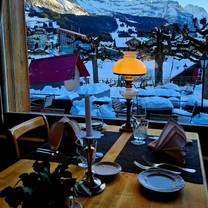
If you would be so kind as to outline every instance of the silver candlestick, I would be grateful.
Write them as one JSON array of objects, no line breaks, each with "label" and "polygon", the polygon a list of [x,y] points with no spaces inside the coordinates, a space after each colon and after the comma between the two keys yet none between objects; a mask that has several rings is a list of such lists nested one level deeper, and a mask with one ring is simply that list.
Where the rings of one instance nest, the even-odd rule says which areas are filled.
[{"label": "silver candlestick", "polygon": [[95,177],[92,171],[92,166],[94,159],[96,151],[96,149],[92,144],[94,139],[96,139],[100,138],[102,134],[100,134],[96,131],[92,131],[92,134],[95,136],[90,136],[83,138],[86,139],[87,147],[86,152],[87,150],[87,171],[84,179],[76,183],[75,187],[78,193],[82,194],[83,195],[90,196],[95,195],[102,192],[105,188],[105,183],[102,182],[99,178]]}]

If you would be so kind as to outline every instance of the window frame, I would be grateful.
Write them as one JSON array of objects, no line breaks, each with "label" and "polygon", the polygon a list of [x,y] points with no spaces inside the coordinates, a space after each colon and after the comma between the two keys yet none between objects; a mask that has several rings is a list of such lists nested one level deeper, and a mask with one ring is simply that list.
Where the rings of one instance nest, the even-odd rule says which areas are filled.
[{"label": "window frame", "polygon": [[1,64],[1,71],[0,69],[1,77],[1,85],[3,97],[3,103],[4,111],[9,112],[26,112],[30,111],[29,85],[29,76],[27,54],[26,33],[26,29],[24,9],[24,0],[2,0],[1,11],[1,17],[0,28],[1,32],[0,36]]}]

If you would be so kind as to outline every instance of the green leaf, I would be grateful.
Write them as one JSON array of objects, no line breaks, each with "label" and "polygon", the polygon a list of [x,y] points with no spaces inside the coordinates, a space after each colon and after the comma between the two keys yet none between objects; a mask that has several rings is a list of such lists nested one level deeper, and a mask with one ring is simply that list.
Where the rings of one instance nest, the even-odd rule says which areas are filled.
[{"label": "green leaf", "polygon": [[23,208],[33,208],[41,207],[43,204],[45,208],[51,208],[64,207],[65,197],[70,195],[75,196],[74,186],[76,182],[76,178],[72,178],[72,173],[68,169],[68,165],[75,159],[69,158],[58,165],[54,172],[50,173],[50,163],[46,161],[47,162],[40,162],[36,161],[33,165],[34,172],[30,173],[24,173],[19,176],[20,180],[23,186],[16,187],[12,188],[13,187],[8,187],[4,189],[0,192],[0,196],[3,197],[10,207],[17,208],[21,204]]}]

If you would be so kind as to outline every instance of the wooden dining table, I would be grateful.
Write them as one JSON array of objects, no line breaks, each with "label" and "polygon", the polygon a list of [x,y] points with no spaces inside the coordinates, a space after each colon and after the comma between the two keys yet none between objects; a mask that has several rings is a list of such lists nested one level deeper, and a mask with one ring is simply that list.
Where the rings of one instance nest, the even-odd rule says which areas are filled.
[{"label": "wooden dining table", "polygon": [[[199,140],[197,133],[190,132],[186,132],[187,138],[191,138],[197,140],[199,151],[199,155],[201,168],[203,179],[203,184],[198,184],[189,182],[185,182],[185,187],[177,193],[177,195],[169,200],[166,200],[166,194],[164,194],[164,201],[162,196],[158,201],[154,197],[150,197],[150,193],[144,191],[144,189],[139,183],[137,179],[138,174],[127,172],[122,171],[117,175],[110,180],[104,182],[106,183],[106,187],[104,191],[94,196],[88,197],[78,197],[77,200],[82,204],[84,208],[137,208],[164,208],[204,208],[208,207],[208,198],[206,180],[204,167],[202,159],[202,155]],[[8,186],[14,186],[18,180],[18,176],[26,172],[32,172],[32,165],[34,162],[34,160],[25,159],[21,159],[0,173],[0,190]],[[131,133],[122,133],[116,141],[102,159],[102,161],[114,161],[130,138],[131,138]],[[69,165],[69,169],[70,169],[74,177],[76,177],[78,181],[84,178],[85,170],[78,166],[73,165]],[[117,126],[109,125],[104,128],[105,131],[118,132],[120,128]],[[155,129],[148,129],[148,134],[153,135],[160,135],[161,130]],[[5,202],[3,198],[0,198],[0,208],[9,208],[8,204]],[[51,161],[51,167],[52,169],[56,167],[57,163]]]}]

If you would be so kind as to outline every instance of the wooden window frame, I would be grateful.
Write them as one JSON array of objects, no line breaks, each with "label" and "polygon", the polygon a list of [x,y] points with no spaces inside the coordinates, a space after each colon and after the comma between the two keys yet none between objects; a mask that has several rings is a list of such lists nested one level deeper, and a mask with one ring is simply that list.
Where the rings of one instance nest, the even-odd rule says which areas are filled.
[{"label": "wooden window frame", "polygon": [[29,79],[28,62],[27,55],[26,32],[25,18],[24,5],[24,0],[1,0],[1,21],[0,28],[1,32],[0,37],[1,67],[0,72],[1,80],[1,85],[3,97],[3,101],[4,111],[11,112],[25,112],[30,111],[29,85]]}]

